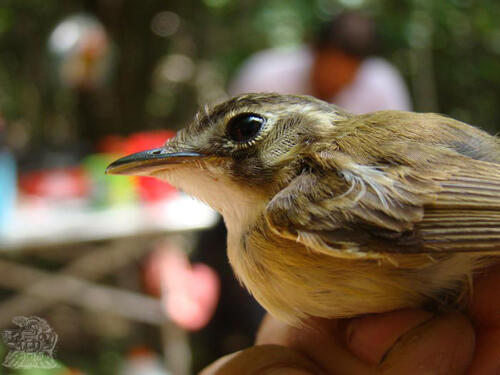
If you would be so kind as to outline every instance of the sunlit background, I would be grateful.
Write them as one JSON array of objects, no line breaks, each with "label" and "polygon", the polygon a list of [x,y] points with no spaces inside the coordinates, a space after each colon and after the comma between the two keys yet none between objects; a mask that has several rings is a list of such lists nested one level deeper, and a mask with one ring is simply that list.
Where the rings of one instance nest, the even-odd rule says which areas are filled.
[{"label": "sunlit background", "polygon": [[[152,180],[104,176],[105,165],[121,155],[157,146],[188,123],[200,105],[217,103],[231,96],[231,87],[245,62],[260,50],[280,47],[292,49],[312,42],[324,23],[346,10],[357,10],[372,18],[378,27],[379,53],[399,71],[408,89],[413,110],[443,113],[493,132],[500,131],[500,2],[464,0],[142,0],[3,0],[0,4],[0,257],[0,329],[14,328],[13,317],[22,315],[43,317],[58,336],[53,356],[62,367],[51,370],[23,370],[22,374],[192,374],[222,355],[250,345],[262,311],[235,281],[225,257],[225,233],[217,214],[166,185]],[[0,375],[14,370],[0,365]],[[5,357],[10,349],[4,344],[1,355]]]}]

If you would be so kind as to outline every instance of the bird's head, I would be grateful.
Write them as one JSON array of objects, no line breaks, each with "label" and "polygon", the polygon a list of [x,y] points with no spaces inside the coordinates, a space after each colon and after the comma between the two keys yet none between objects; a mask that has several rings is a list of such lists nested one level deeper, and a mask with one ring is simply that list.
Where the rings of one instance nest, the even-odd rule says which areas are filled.
[{"label": "bird's head", "polygon": [[176,187],[204,201],[223,214],[228,210],[230,206],[246,202],[250,204],[268,201],[300,168],[300,156],[308,146],[318,141],[325,129],[334,127],[336,122],[345,118],[349,115],[336,107],[311,97],[273,94],[246,94],[231,99],[210,109],[205,108],[198,113],[192,123],[167,142],[163,147],[134,154],[117,160],[108,167],[107,173],[114,174],[154,176],[167,181]]}]

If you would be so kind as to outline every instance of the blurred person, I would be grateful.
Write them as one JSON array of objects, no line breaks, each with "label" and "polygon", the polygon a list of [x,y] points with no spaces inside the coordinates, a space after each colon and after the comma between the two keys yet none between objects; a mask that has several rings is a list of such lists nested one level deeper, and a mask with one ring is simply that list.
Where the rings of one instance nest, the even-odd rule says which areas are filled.
[{"label": "blurred person", "polygon": [[354,113],[363,113],[389,109],[400,110],[411,110],[411,104],[407,87],[397,69],[384,58],[375,56],[378,46],[375,23],[369,18],[357,12],[345,12],[336,17],[322,28],[311,45],[303,45],[293,49],[278,48],[261,51],[250,58],[237,74],[229,88],[232,95],[250,92],[276,92],[286,94],[304,94],[313,96],[338,105]]}]

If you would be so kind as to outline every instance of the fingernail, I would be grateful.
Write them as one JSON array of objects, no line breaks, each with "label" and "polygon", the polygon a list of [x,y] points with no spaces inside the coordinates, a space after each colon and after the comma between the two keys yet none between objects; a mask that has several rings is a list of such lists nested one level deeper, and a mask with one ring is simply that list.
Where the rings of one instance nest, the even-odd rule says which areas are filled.
[{"label": "fingernail", "polygon": [[402,336],[409,331],[433,318],[435,314],[422,310],[400,310],[391,312],[366,316],[350,320],[345,329],[346,345],[352,353],[362,360],[373,365],[380,363],[390,349],[398,340]]}]

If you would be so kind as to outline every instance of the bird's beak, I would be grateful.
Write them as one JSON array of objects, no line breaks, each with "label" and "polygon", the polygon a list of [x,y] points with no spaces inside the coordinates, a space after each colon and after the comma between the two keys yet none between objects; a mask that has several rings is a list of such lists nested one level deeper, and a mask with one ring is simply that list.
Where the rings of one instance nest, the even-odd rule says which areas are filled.
[{"label": "bird's beak", "polygon": [[172,165],[176,165],[197,162],[206,156],[193,152],[169,152],[164,148],[157,148],[155,149],[149,150],[133,154],[119,159],[109,165],[106,170],[106,174],[125,175],[149,175],[155,172],[167,169]]}]

